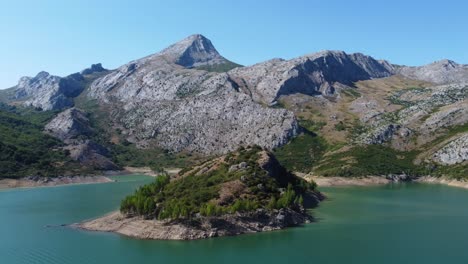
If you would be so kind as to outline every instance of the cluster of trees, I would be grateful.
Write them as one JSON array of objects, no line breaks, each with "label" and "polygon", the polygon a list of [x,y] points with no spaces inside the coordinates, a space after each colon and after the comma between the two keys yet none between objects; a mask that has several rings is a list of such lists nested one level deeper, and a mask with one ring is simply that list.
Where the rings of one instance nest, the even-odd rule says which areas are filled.
[{"label": "cluster of trees", "polygon": [[60,168],[60,164],[71,163],[66,152],[58,149],[63,144],[56,139],[43,133],[44,124],[55,114],[52,112],[30,112],[22,114],[17,108],[0,108],[0,177],[18,177],[31,175],[48,176],[54,176],[60,174],[64,168]]},{"label": "cluster of trees", "polygon": [[165,175],[157,176],[154,182],[140,187],[135,193],[126,197],[121,203],[120,207],[120,211],[124,213],[131,214],[151,216],[154,216],[156,212],[156,200],[157,195],[161,193],[164,189],[164,187],[170,182],[169,176]]},{"label": "cluster of trees", "polygon": [[275,196],[272,196],[267,206],[270,209],[275,209],[286,208],[294,206],[303,206],[304,202],[303,197],[302,195],[297,195],[292,185],[290,184],[289,184],[285,192],[281,195],[279,199],[278,198],[277,200]]}]

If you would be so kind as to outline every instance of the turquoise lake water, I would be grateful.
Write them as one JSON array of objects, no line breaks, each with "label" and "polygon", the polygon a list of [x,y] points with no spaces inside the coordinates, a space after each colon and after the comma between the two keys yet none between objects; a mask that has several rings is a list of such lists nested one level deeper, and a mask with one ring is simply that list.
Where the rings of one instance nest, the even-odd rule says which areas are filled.
[{"label": "turquoise lake water", "polygon": [[124,196],[151,179],[143,176],[119,176],[116,183],[66,186],[60,187],[10,190],[0,191],[0,264],[29,263],[81,263],[142,263],[304,263],[468,263],[468,190],[439,185],[411,184],[392,185],[376,187],[322,188],[329,198],[312,212],[318,221],[302,227],[273,232],[188,242],[180,241],[145,241],[132,239],[109,233],[86,232],[59,226],[96,217],[116,209]]}]

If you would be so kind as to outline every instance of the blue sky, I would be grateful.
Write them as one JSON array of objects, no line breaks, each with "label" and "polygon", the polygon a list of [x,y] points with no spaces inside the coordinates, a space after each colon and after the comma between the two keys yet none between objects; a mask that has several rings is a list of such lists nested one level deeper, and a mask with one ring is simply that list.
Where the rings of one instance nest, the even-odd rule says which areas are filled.
[{"label": "blue sky", "polygon": [[62,76],[79,71],[93,63],[101,62],[105,68],[115,68],[127,62],[153,53],[191,34],[200,33],[211,39],[220,53],[233,61],[246,65],[277,57],[291,58],[325,49],[343,50],[347,52],[360,52],[398,64],[415,65],[426,64],[439,59],[448,58],[464,64],[468,63],[468,26],[467,17],[468,3],[460,0],[430,1],[390,0],[359,1],[315,0],[221,1],[208,0],[188,1],[173,0],[163,1],[137,1],[101,0],[97,1],[21,0],[10,1],[0,0],[0,89],[15,85],[19,77],[27,75],[31,76],[42,70]]}]

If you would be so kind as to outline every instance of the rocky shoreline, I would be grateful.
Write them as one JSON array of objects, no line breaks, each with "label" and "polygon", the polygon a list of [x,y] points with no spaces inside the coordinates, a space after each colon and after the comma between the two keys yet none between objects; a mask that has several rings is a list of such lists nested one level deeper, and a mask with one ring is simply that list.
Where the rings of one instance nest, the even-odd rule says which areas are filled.
[{"label": "rocky shoreline", "polygon": [[314,181],[319,187],[350,186],[369,186],[382,185],[387,184],[393,182],[393,181],[384,177],[374,176],[370,176],[357,178],[343,177],[330,177],[310,176],[306,176],[305,179],[309,181]]},{"label": "rocky shoreline", "polygon": [[101,183],[105,183],[112,182],[115,181],[105,176],[70,176],[48,177],[44,177],[33,176],[17,179],[0,179],[0,189],[25,188],[55,186],[73,184],[80,184]]},{"label": "rocky shoreline", "polygon": [[340,177],[326,177],[305,175],[304,178],[309,181],[313,180],[320,187],[336,187],[343,186],[341,187],[352,186],[370,186],[383,185],[391,183],[406,182],[426,183],[435,184],[441,184],[453,187],[456,187],[468,189],[468,181],[453,179],[442,177],[424,176],[416,178],[411,178],[405,175],[389,175],[384,177],[382,176],[369,176],[356,178]]},{"label": "rocky shoreline", "polygon": [[189,220],[183,220],[163,221],[151,219],[145,219],[141,217],[127,217],[117,211],[109,214],[100,218],[71,225],[72,227],[90,231],[112,232],[131,237],[141,239],[164,240],[192,240],[226,236],[231,236],[252,233],[263,232],[283,229],[288,227],[299,226],[306,223],[310,223],[314,219],[304,211],[298,211],[290,209],[283,209],[270,211],[259,209],[253,212],[229,214],[215,217],[200,217]]},{"label": "rocky shoreline", "polygon": [[423,183],[437,184],[441,184],[453,187],[456,187],[468,189],[468,181],[464,181],[460,180],[445,178],[446,177],[441,177],[423,176],[413,181]]}]

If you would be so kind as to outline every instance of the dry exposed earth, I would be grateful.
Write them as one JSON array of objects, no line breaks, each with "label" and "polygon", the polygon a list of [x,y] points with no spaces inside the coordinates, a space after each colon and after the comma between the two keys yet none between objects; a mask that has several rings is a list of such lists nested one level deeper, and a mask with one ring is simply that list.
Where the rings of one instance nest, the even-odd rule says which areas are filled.
[{"label": "dry exposed earth", "polygon": [[113,180],[107,177],[103,176],[74,176],[70,177],[45,178],[35,178],[31,177],[19,179],[0,179],[0,189],[23,188],[54,186],[64,185],[71,184],[79,184],[100,183],[104,183],[113,182]]}]

